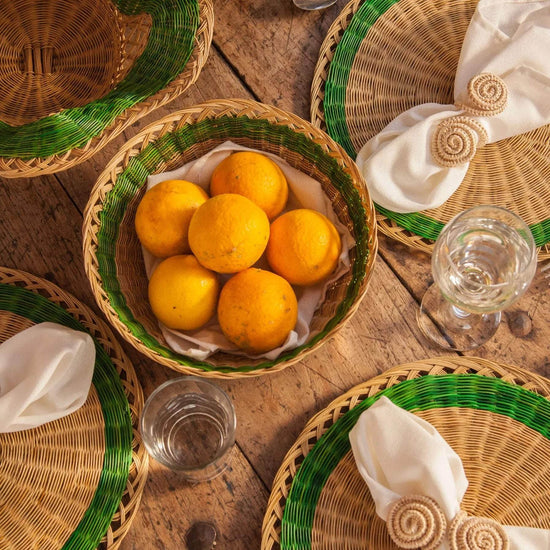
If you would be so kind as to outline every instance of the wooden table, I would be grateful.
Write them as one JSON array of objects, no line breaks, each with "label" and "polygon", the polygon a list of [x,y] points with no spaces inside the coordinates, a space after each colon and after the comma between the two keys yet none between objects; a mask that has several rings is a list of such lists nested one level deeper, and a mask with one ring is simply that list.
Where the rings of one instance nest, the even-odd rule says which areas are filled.
[{"label": "wooden table", "polygon": [[[234,400],[238,420],[237,446],[230,469],[213,481],[193,486],[153,461],[140,508],[131,530],[120,547],[124,550],[177,550],[186,548],[185,537],[189,528],[199,521],[213,521],[218,533],[216,548],[232,550],[260,548],[261,526],[273,479],[285,455],[309,419],[346,390],[395,365],[445,354],[425,343],[415,321],[417,303],[431,280],[429,257],[411,250],[380,235],[380,250],[367,295],[352,320],[322,348],[298,364],[277,373],[250,379],[218,382]],[[178,109],[215,98],[251,98],[309,118],[310,87],[319,50],[327,30],[347,2],[340,0],[328,9],[317,12],[300,11],[288,0],[214,0],[216,22],[211,54],[196,84],[176,101],[144,118],[87,162],[58,174],[28,179],[0,180],[0,265],[27,271],[56,283],[99,312],[84,273],[81,246],[82,214],[96,177],[123,142],[153,120]],[[550,377],[549,340],[550,328],[550,286],[538,273],[535,283],[513,310],[527,312],[532,321],[532,330],[524,337],[515,336],[506,322],[500,327],[494,340],[470,354],[519,366]],[[146,396],[164,380],[177,376],[176,372],[145,360],[120,338],[134,364]]]}]

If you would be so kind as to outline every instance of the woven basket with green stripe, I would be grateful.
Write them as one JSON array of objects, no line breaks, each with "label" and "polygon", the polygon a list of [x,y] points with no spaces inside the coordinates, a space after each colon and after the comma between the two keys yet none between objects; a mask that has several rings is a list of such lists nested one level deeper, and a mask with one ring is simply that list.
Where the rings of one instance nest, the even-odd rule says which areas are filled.
[{"label": "woven basket with green stripe", "polygon": [[213,33],[213,8],[210,0],[79,0],[14,0],[0,5],[0,62],[0,177],[15,177],[40,175],[66,169],[89,158],[138,119],[175,98],[195,82],[207,58]]},{"label": "woven basket with green stripe", "polygon": [[0,342],[35,324],[48,321],[90,333],[96,343],[96,362],[90,393],[84,405],[72,414],[30,430],[0,434],[0,548],[55,550],[92,550],[96,548],[114,549],[119,547],[137,511],[147,476],[148,458],[137,430],[137,421],[143,405],[142,391],[131,364],[106,324],[95,317],[91,310],[51,283],[26,273],[0,267]]},{"label": "woven basket with green stripe", "polygon": [[503,524],[550,529],[550,381],[521,369],[476,358],[449,357],[423,360],[393,368],[365,383],[353,388],[316,415],[308,424],[285,458],[275,478],[263,524],[262,549],[326,549],[333,548],[385,550],[398,549],[389,536],[385,522],[377,516],[373,499],[355,464],[349,441],[349,433],[362,412],[384,394],[401,407],[414,413],[433,424],[461,458],[469,484],[461,507],[471,515],[489,517]]},{"label": "woven basket with green stripe", "polygon": [[[128,142],[106,167],[93,189],[85,212],[83,249],[86,271],[98,304],[109,320],[126,339],[149,358],[183,373],[222,378],[250,376],[277,371],[299,360],[322,344],[352,316],[366,291],[376,253],[377,243],[374,210],[363,181],[355,165],[344,151],[324,133],[298,117],[275,108],[248,100],[217,100],[177,112],[149,126]],[[134,229],[134,219],[137,206],[146,189],[147,175],[171,170],[199,157],[228,140],[244,146],[279,155],[291,165],[319,181],[339,220],[347,226],[356,242],[350,251],[351,266],[347,272],[328,289],[324,301],[315,312],[311,325],[311,336],[308,342],[279,356],[276,360],[254,359],[218,351],[202,362],[172,351],[166,344],[148,302],[146,276],[141,248]]]},{"label": "woven basket with green stripe", "polygon": [[[463,40],[478,0],[351,0],[331,27],[321,49],[312,85],[311,115],[314,126],[324,128],[354,159],[363,145],[402,112],[416,105],[431,102],[444,104],[453,103],[453,84]],[[530,226],[540,251],[539,259],[550,258],[550,125],[536,130],[488,145],[478,150],[460,187],[441,207],[416,213],[399,214],[377,206],[379,227],[383,233],[414,248],[430,253],[434,242],[443,226],[460,211],[479,204],[493,204],[507,208],[519,214]]]}]

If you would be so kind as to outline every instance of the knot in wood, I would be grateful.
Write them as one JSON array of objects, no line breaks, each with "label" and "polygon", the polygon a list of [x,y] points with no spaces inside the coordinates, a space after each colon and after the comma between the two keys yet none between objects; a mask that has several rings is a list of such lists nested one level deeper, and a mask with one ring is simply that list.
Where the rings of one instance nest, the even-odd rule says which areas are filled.
[{"label": "knot in wood", "polygon": [[197,522],[192,525],[186,534],[186,542],[189,550],[212,550],[216,544],[217,532],[215,527],[212,523],[206,522]]},{"label": "knot in wood", "polygon": [[507,314],[508,325],[512,334],[517,337],[524,337],[530,334],[532,330],[532,321],[530,317],[527,312],[523,311],[517,311],[515,312],[511,312]]}]

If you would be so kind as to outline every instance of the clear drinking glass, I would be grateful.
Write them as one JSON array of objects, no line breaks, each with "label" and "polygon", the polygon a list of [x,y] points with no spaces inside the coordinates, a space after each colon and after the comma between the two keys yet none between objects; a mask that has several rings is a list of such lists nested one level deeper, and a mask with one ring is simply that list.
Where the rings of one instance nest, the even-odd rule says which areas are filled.
[{"label": "clear drinking glass", "polygon": [[490,205],[480,205],[464,211],[451,220],[442,230],[434,246],[431,263],[434,283],[425,294],[417,314],[418,324],[425,335],[443,348],[458,350],[475,349],[493,336],[500,322],[502,310],[506,309],[522,295],[528,287],[536,270],[536,247],[529,227],[520,217],[507,209]]},{"label": "clear drinking glass", "polygon": [[208,480],[217,476],[227,467],[235,441],[236,419],[233,405],[227,394],[218,386],[202,378],[190,376],[170,380],[155,389],[145,403],[141,419],[141,432],[146,448],[152,457],[169,468],[178,471],[187,479],[195,482]]}]

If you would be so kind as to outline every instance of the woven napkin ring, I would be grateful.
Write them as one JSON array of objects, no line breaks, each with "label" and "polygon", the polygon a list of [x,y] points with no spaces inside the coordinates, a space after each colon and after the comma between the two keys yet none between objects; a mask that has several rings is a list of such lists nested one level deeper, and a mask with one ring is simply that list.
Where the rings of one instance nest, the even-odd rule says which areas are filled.
[{"label": "woven napkin ring", "polygon": [[[474,157],[477,147],[485,145],[489,140],[485,130],[479,123],[465,115],[459,115],[441,121],[432,136],[431,147],[432,156],[437,164],[444,167],[452,167],[469,162]],[[470,80],[467,87],[468,104],[456,104],[457,107],[474,116],[493,116],[502,112],[506,107],[508,96],[508,91],[505,83],[499,76],[489,73],[481,73]]]},{"label": "woven napkin ring", "polygon": [[451,550],[509,550],[509,540],[506,532],[500,524],[492,519],[470,516],[461,509],[455,517],[448,528],[446,519],[440,507],[434,499],[421,495],[407,495],[396,501],[391,508],[386,521],[389,534],[395,544],[400,548],[409,549],[435,550],[441,543],[445,535],[447,535]]}]

